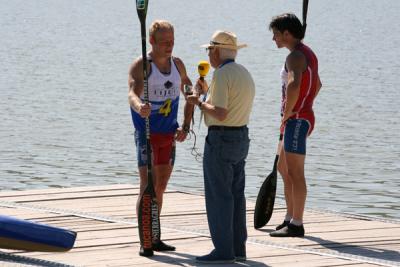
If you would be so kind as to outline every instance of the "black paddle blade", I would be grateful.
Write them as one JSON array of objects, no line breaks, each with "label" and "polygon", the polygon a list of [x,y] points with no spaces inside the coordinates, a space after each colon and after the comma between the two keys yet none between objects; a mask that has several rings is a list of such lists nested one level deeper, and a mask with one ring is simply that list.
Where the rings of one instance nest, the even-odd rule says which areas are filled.
[{"label": "black paddle blade", "polygon": [[136,7],[138,15],[141,21],[143,20],[144,21],[146,17],[147,14],[148,0],[136,0]]},{"label": "black paddle blade", "polygon": [[145,249],[152,249],[152,244],[160,242],[160,237],[161,233],[160,228],[159,211],[157,202],[154,190],[151,186],[147,186],[140,200],[139,206],[138,223],[139,234],[141,246]]},{"label": "black paddle blade", "polygon": [[152,215],[153,199],[151,193],[146,188],[140,200],[139,206],[138,221],[138,226],[140,242],[141,246],[145,249],[152,249],[152,238],[153,234],[152,227]]},{"label": "black paddle blade", "polygon": [[160,220],[159,215],[159,211],[158,204],[154,193],[153,197],[153,201],[151,202],[151,206],[152,230],[152,243],[155,244],[160,242],[161,236]]},{"label": "black paddle blade", "polygon": [[276,193],[277,185],[277,173],[276,166],[278,159],[278,154],[275,159],[273,171],[267,176],[260,189],[257,197],[255,209],[254,214],[254,229],[258,229],[266,225],[269,221],[272,215],[273,211]]}]

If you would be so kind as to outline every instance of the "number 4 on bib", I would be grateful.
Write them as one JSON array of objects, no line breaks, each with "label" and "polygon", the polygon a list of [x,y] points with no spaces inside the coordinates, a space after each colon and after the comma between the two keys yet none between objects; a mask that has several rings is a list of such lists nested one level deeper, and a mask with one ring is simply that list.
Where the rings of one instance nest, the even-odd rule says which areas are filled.
[{"label": "number 4 on bib", "polygon": [[171,111],[171,104],[172,100],[171,99],[167,99],[164,103],[160,108],[159,110],[159,114],[163,114],[166,118],[168,116]]}]

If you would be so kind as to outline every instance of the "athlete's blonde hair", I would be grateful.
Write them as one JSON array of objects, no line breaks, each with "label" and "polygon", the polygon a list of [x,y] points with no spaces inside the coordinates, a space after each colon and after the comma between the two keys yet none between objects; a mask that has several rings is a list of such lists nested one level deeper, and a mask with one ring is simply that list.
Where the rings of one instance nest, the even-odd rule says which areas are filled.
[{"label": "athlete's blonde hair", "polygon": [[149,29],[149,36],[155,38],[156,33],[161,31],[165,31],[165,30],[174,32],[174,28],[172,24],[169,22],[165,20],[155,20],[151,25]]}]

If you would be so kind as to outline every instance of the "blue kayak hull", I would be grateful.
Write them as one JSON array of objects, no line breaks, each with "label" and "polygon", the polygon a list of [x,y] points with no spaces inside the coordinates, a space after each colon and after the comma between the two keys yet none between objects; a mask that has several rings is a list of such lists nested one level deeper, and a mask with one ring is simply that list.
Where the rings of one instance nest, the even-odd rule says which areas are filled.
[{"label": "blue kayak hull", "polygon": [[0,215],[0,248],[19,250],[36,251],[68,251],[73,247],[76,239],[77,233],[72,231],[39,223],[14,218]]}]

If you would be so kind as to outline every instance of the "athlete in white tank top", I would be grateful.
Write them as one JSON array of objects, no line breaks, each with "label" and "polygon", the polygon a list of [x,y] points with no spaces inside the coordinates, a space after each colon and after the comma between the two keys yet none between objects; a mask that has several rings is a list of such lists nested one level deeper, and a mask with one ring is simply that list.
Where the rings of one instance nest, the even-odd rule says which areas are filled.
[{"label": "athlete in white tank top", "polygon": [[[169,74],[162,73],[152,61],[150,55],[148,55],[151,66],[150,72],[148,77],[149,99],[152,109],[150,119],[151,133],[173,133],[178,127],[177,117],[181,83],[181,77],[179,72],[172,57],[171,57],[170,62],[171,66]],[[145,131],[145,123],[143,118],[137,113],[133,111],[132,115],[136,130]],[[143,92],[140,97],[144,102],[144,93]]]}]

